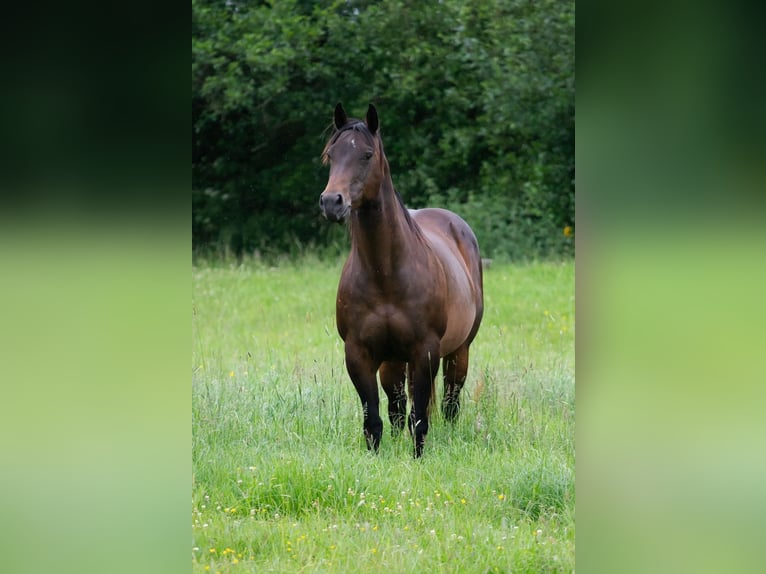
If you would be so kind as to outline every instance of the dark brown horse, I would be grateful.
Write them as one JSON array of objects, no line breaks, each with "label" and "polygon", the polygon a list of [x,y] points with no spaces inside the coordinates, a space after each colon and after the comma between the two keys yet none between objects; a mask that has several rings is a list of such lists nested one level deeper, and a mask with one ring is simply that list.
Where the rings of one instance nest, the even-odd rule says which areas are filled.
[{"label": "dark brown horse", "polygon": [[409,382],[408,389],[412,405],[407,427],[414,439],[414,456],[421,456],[429,424],[429,408],[434,396],[434,383],[440,360],[443,356],[444,393],[441,408],[446,419],[453,420],[459,412],[459,395],[466,378],[470,346],[478,330],[483,314],[483,288],[481,259],[476,238],[469,226],[457,214],[441,209],[408,210],[394,188],[379,132],[376,108],[370,104],[364,121],[349,118],[339,103],[334,112],[335,131],[323,150],[323,161],[331,165],[328,183],[320,198],[320,208],[327,220],[341,222],[350,220],[351,250],[342,272],[336,302],[337,329],[345,344],[346,367],[360,397],[363,409],[363,428],[368,447],[377,451],[382,433],[376,372],[380,372],[381,384],[388,397],[388,409],[393,434],[403,429],[406,410],[405,377]]}]

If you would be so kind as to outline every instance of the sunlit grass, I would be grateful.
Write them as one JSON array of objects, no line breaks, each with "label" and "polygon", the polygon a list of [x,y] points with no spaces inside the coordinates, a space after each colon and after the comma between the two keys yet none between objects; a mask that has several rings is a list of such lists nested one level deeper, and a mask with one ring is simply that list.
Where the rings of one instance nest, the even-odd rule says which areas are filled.
[{"label": "sunlit grass", "polygon": [[392,438],[383,400],[384,435],[378,455],[367,453],[361,430],[361,407],[343,364],[342,346],[334,327],[334,299],[341,265],[308,261],[271,268],[254,262],[242,266],[202,264],[193,268],[193,422],[192,559],[194,572],[407,572],[422,568],[445,572],[568,571],[574,570],[574,265],[570,262],[491,267],[485,274],[486,315],[474,347],[459,420],[453,425],[434,415],[423,459],[413,460],[408,432]]}]

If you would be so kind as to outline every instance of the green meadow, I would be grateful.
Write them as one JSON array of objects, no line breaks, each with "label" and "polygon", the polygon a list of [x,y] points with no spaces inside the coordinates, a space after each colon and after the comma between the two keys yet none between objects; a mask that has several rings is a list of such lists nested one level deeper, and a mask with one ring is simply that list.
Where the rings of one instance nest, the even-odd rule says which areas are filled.
[{"label": "green meadow", "polygon": [[[342,261],[323,262],[309,257],[272,266],[255,260],[241,264],[201,261],[193,265],[192,434],[192,565],[194,573],[339,572],[572,572],[575,567],[575,447],[574,262],[495,264],[485,270],[485,317],[471,351],[471,361],[459,419],[452,425],[433,413],[423,457],[415,461],[408,431],[392,438],[383,390],[380,403],[385,432],[377,455],[368,452],[363,441],[361,404],[345,371],[342,343],[334,325],[335,294]],[[439,373],[437,397],[443,392]]]}]

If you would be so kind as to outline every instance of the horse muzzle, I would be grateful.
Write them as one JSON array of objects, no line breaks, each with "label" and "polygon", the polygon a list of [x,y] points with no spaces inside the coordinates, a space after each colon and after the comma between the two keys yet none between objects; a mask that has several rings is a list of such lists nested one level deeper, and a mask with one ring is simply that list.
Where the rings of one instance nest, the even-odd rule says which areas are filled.
[{"label": "horse muzzle", "polygon": [[329,221],[343,223],[347,218],[351,207],[344,201],[342,194],[333,192],[325,192],[320,195],[319,205],[323,215]]}]

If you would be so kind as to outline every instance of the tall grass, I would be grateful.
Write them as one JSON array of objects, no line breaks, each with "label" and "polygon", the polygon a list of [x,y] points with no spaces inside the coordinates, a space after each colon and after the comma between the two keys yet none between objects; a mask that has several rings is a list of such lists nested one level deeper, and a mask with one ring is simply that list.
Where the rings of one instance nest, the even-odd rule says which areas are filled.
[{"label": "tall grass", "polygon": [[254,262],[241,265],[198,263],[193,270],[193,415],[192,562],[194,572],[408,572],[424,569],[441,572],[574,571],[574,266],[572,262],[491,267],[485,274],[485,319],[474,345],[459,420],[448,424],[438,414],[433,417],[422,460],[413,460],[408,432],[391,437],[382,393],[383,440],[378,455],[368,453],[363,440],[360,402],[344,369],[342,345],[334,326],[334,300],[341,264],[308,260],[271,267]]}]

